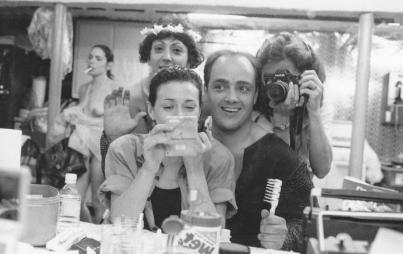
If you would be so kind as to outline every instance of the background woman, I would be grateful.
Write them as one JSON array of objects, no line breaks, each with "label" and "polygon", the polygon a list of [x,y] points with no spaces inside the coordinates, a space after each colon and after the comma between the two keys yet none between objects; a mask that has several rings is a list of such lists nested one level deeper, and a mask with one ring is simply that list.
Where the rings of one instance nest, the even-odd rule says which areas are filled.
[{"label": "background woman", "polygon": [[99,138],[102,132],[104,108],[103,105],[105,97],[113,91],[116,87],[111,70],[114,57],[110,48],[104,45],[94,45],[88,57],[88,74],[92,77],[91,81],[80,86],[79,93],[79,103],[77,106],[65,109],[64,114],[67,121],[75,127],[69,139],[69,146],[83,154],[86,158],[88,171],[78,180],[78,187],[82,197],[82,202],[85,202],[85,195],[89,184],[91,184],[92,202],[95,212],[95,221],[99,222],[103,212],[97,195],[97,190],[104,179],[101,168],[101,155],[99,145]]},{"label": "background woman", "polygon": [[[218,141],[210,139],[205,132],[197,133],[195,124],[195,136],[194,147],[197,155],[166,157],[166,150],[171,141],[170,136],[175,127],[167,121],[170,116],[193,116],[198,120],[201,110],[202,82],[198,75],[191,70],[177,66],[163,69],[152,78],[149,89],[149,100],[147,108],[151,118],[156,124],[148,134],[130,134],[122,136],[114,141],[111,145],[106,158],[106,180],[101,187],[102,193],[111,192],[111,214],[113,219],[120,216],[136,217],[145,208],[148,228],[160,227],[163,220],[170,215],[179,215],[181,210],[189,207],[188,200],[188,190],[197,190],[198,196],[198,209],[208,212],[218,212],[222,217],[224,225],[227,201],[231,204],[231,208],[235,208],[233,189],[234,189],[233,172],[234,161],[230,152]],[[150,203],[145,203],[150,195]]]},{"label": "background woman", "polygon": [[[280,137],[290,145],[290,114],[295,113],[295,107],[301,95],[308,95],[309,98],[306,105],[306,112],[302,126],[302,133],[295,141],[295,149],[298,153],[308,164],[317,177],[322,178],[327,175],[331,166],[332,156],[332,152],[329,138],[325,131],[325,126],[326,122],[330,121],[328,111],[322,107],[325,76],[325,71],[316,54],[310,46],[297,36],[289,33],[280,33],[265,41],[257,53],[257,57],[262,67],[262,80],[266,89],[270,80],[266,79],[280,70],[287,70],[294,75],[299,76],[298,80],[299,84],[292,84],[289,89],[285,102],[276,103],[267,96],[267,93],[262,93],[263,97],[259,103],[259,107],[260,111],[265,112],[266,117],[270,122],[266,124]],[[264,119],[259,119],[260,123],[264,124]]]}]

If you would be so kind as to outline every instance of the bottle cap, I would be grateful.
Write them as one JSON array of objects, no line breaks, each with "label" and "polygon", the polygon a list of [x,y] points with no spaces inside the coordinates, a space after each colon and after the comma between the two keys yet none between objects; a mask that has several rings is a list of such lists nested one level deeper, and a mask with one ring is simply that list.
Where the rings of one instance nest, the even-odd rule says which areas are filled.
[{"label": "bottle cap", "polygon": [[65,176],[65,183],[69,183],[73,184],[76,183],[77,179],[77,175],[76,174],[68,173]]}]

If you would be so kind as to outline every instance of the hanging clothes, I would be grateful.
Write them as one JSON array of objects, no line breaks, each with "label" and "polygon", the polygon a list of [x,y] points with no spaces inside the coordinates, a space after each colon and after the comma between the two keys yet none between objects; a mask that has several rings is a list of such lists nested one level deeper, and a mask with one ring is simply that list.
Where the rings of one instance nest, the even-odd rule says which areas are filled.
[{"label": "hanging clothes", "polygon": [[[46,59],[51,57],[52,52],[53,34],[53,29],[55,21],[55,12],[53,8],[41,7],[36,10],[34,14],[31,22],[28,28],[28,36],[32,44],[34,50],[42,59]],[[63,76],[64,76],[72,71],[72,60],[73,52],[72,48],[73,38],[73,26],[71,13],[67,12],[62,33],[63,35],[62,47],[63,47],[62,61],[63,65]]]}]

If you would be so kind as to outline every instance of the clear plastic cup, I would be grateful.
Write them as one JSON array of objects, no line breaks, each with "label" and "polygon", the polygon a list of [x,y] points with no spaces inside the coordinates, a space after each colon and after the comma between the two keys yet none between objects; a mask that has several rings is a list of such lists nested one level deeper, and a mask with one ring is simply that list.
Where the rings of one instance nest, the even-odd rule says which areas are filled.
[{"label": "clear plastic cup", "polygon": [[101,245],[100,254],[143,254],[143,243],[141,233],[136,230],[137,221],[131,218],[125,217],[121,217],[116,220],[113,224],[103,225],[102,228]]}]

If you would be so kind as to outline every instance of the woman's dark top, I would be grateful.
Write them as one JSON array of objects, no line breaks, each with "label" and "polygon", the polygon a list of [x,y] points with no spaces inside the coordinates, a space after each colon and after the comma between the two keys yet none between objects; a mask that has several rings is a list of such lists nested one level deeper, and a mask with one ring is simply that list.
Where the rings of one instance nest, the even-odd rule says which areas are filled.
[{"label": "woman's dark top", "polygon": [[285,142],[274,134],[271,133],[264,136],[253,144],[246,148],[244,152],[242,172],[237,180],[235,194],[236,200],[238,207],[238,212],[231,218],[227,220],[226,225],[231,230],[232,242],[253,246],[261,246],[257,236],[260,232],[261,210],[266,205],[263,200],[267,178],[273,178],[282,180],[282,187],[278,206],[275,213],[276,215],[284,218],[287,222],[288,234],[282,249],[298,251],[302,243],[302,220],[303,210],[309,203],[309,199],[310,191],[313,186],[310,177],[306,164],[301,160],[297,156]]},{"label": "woman's dark top", "polygon": [[[180,188],[170,189],[160,189],[156,185],[151,195],[151,200],[154,216],[155,221],[155,225],[160,228],[162,223],[165,219],[171,215],[175,215],[180,216],[181,208],[181,195]],[[145,228],[149,229],[148,225],[145,224]]]}]

